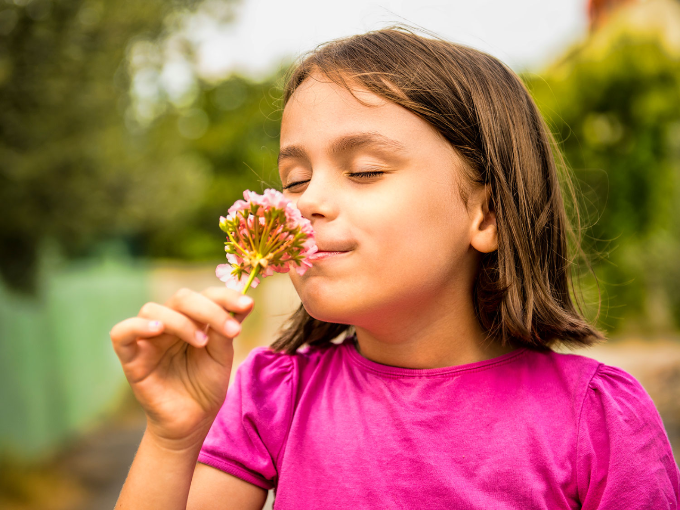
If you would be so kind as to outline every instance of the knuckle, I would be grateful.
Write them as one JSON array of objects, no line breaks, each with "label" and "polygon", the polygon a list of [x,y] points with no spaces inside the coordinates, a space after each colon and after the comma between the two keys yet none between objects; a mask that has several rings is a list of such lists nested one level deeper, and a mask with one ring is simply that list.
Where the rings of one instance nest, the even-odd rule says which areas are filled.
[{"label": "knuckle", "polygon": [[182,301],[188,299],[194,292],[186,287],[182,287],[175,293],[175,297],[179,300]]},{"label": "knuckle", "polygon": [[120,323],[114,325],[111,330],[110,329],[109,335],[112,341],[115,343],[119,335],[119,328]]},{"label": "knuckle", "polygon": [[222,288],[218,287],[208,287],[201,292],[202,295],[214,301],[217,301],[221,299],[223,294],[222,293]]},{"label": "knuckle", "polygon": [[238,291],[224,287],[211,287],[203,291],[204,296],[214,302],[223,307],[228,306],[234,303],[240,293]]},{"label": "knuckle", "polygon": [[131,334],[134,330],[134,319],[130,318],[122,321],[118,323],[113,326],[109,333],[110,338],[115,350],[122,343],[123,343],[126,337]]},{"label": "knuckle", "polygon": [[140,317],[149,317],[153,315],[154,310],[157,306],[157,304],[152,302],[146,302],[141,308],[139,314]]}]

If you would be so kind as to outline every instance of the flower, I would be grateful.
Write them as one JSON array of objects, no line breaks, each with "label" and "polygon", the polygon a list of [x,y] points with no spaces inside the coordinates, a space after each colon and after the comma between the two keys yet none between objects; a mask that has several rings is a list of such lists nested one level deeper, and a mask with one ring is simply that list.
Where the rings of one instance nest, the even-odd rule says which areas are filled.
[{"label": "flower", "polygon": [[220,217],[219,226],[228,235],[225,248],[228,264],[219,264],[216,269],[216,276],[229,287],[241,291],[244,295],[248,288],[257,286],[259,282],[258,275],[262,277],[271,276],[275,272],[284,273],[294,268],[302,276],[311,266],[309,256],[318,251],[314,238],[314,234],[311,224],[289,200],[276,190],[267,188],[262,195],[246,190],[243,194],[245,200],[238,200],[229,208],[227,217]]}]

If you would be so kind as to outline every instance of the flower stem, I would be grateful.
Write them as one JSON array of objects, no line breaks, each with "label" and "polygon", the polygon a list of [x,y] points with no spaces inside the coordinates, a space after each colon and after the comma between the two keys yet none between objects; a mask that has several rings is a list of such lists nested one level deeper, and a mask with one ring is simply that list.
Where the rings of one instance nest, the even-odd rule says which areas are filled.
[{"label": "flower stem", "polygon": [[259,215],[257,214],[261,206],[257,206],[254,210],[252,214],[254,216],[253,225],[254,232],[254,236],[256,243],[254,247],[259,254],[260,249],[261,239],[260,230]]},{"label": "flower stem", "polygon": [[[252,282],[257,275],[261,266],[258,264],[252,271],[249,276],[249,278],[241,293],[242,295],[246,294],[248,289],[249,289]],[[229,315],[233,317],[235,316],[235,312],[231,311],[230,310]]]},{"label": "flower stem", "polygon": [[[260,255],[268,255],[267,246],[269,240],[270,230],[274,225],[276,219],[271,216],[273,216],[270,211],[266,211],[265,216],[266,222],[261,236],[260,237],[260,243],[258,248]],[[265,245],[264,250],[262,247],[263,243]]]},{"label": "flower stem", "polygon": [[250,273],[249,278],[242,292],[244,296],[249,288],[252,282],[257,275],[261,266],[258,263]]},{"label": "flower stem", "polygon": [[247,252],[241,248],[240,244],[236,241],[230,232],[227,232],[228,237],[229,237],[232,242],[232,245],[236,248],[241,251],[243,255],[249,255],[248,252]]},{"label": "flower stem", "polygon": [[281,243],[280,241],[274,246],[269,249],[269,253],[277,254],[277,253],[287,249],[290,245],[301,237],[299,232],[292,237],[287,238],[286,242]]},{"label": "flower stem", "polygon": [[267,233],[267,241],[264,250],[261,252],[266,255],[270,253],[275,245],[279,242],[277,239],[279,235],[283,233],[284,229],[283,225],[277,225],[273,231]]},{"label": "flower stem", "polygon": [[245,229],[247,238],[253,251],[253,252],[257,253],[257,249],[256,244],[251,236],[250,227],[248,226],[247,219],[246,220]]}]

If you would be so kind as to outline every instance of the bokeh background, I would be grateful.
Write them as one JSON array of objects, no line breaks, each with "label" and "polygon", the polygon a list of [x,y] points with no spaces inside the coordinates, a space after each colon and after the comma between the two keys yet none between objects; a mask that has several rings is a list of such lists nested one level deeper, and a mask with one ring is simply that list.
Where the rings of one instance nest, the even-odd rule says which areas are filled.
[{"label": "bokeh background", "polygon": [[[680,460],[680,25],[680,0],[597,0],[359,1],[332,3],[304,0],[0,0],[0,507],[4,509],[112,509],[144,429],[144,418],[129,389],[107,334],[114,323],[136,313],[146,300],[162,302],[182,286],[198,290],[217,283],[213,267],[225,261],[217,220],[245,189],[281,188],[276,168],[282,75],[299,54],[326,40],[398,23],[416,25],[498,56],[523,77],[558,139],[558,145],[575,174],[585,230],[584,243],[598,282],[584,269],[581,292],[588,314],[610,335],[607,344],[578,352],[627,370],[642,382],[660,411],[677,456]],[[238,365],[253,347],[273,342],[277,329],[299,303],[286,275],[276,275],[252,292],[257,304],[235,346]]]}]

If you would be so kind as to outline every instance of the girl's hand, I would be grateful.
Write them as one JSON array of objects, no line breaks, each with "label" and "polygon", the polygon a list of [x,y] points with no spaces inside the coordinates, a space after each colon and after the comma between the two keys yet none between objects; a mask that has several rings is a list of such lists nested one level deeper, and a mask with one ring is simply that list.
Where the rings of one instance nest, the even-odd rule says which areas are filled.
[{"label": "girl's hand", "polygon": [[[252,310],[253,300],[230,288],[214,287],[199,293],[186,289],[179,290],[164,305],[148,302],[142,307],[137,317],[127,319],[115,325],[110,334],[114,349],[121,362],[124,373],[134,393],[147,415],[147,431],[164,447],[177,450],[195,447],[203,441],[225,399],[233,362],[233,338],[241,332],[241,322]],[[228,312],[235,312],[235,317],[230,316]]]}]

